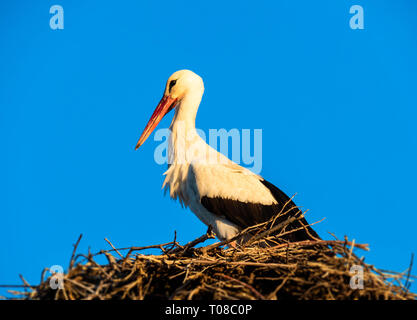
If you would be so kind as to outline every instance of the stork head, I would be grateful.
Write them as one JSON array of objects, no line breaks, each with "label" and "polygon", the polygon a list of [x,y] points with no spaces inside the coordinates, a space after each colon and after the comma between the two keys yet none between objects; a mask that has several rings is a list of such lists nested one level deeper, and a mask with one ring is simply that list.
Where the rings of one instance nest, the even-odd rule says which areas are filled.
[{"label": "stork head", "polygon": [[189,94],[195,92],[204,92],[204,85],[200,76],[189,70],[179,70],[172,74],[167,81],[163,97],[157,106],[146,126],[136,146],[135,150],[137,150],[146,140],[164,116],[181,103],[184,97]]}]

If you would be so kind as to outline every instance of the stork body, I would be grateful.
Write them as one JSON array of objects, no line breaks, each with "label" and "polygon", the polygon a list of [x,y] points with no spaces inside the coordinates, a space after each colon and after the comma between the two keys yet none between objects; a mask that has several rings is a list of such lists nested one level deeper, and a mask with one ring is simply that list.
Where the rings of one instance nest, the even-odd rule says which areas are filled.
[{"label": "stork body", "polygon": [[[218,238],[222,240],[234,237],[238,232],[247,227],[267,221],[285,208],[289,212],[284,218],[301,213],[290,198],[279,189],[251,171],[238,165],[206,144],[204,140],[198,135],[195,126],[195,120],[197,112],[204,90],[203,81],[199,76],[188,70],[182,70],[174,73],[168,80],[163,98],[156,109],[137,144],[136,149],[144,142],[165,114],[175,107],[175,114],[170,127],[169,149],[168,153],[169,161],[168,170],[164,173],[165,177],[163,185],[173,199],[178,199],[183,206],[187,207],[205,224],[212,227]],[[288,240],[295,241],[320,238],[308,225],[303,217],[290,225],[289,229],[301,229],[288,235]]]}]

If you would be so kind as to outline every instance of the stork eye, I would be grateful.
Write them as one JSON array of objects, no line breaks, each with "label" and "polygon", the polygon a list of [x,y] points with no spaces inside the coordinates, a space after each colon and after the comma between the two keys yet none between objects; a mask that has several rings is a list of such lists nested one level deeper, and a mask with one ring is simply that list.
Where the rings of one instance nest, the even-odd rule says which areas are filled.
[{"label": "stork eye", "polygon": [[170,92],[172,88],[176,83],[177,80],[172,80],[169,84],[169,92]]}]

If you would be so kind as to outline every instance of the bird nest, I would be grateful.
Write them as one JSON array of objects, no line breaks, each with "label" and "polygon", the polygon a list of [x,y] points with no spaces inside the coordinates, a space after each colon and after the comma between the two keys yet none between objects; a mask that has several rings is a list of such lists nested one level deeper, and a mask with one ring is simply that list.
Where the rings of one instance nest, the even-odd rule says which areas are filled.
[{"label": "bird nest", "polygon": [[[23,292],[23,298],[35,300],[50,299],[146,299],[179,299],[183,300],[194,299],[201,300],[224,299],[265,299],[269,300],[300,299],[416,299],[417,295],[409,291],[410,282],[414,277],[410,275],[411,266],[404,274],[380,270],[365,262],[354,253],[352,249],[368,250],[367,245],[355,243],[346,239],[288,242],[278,235],[272,237],[261,229],[256,232],[246,230],[231,240],[238,240],[250,231],[252,241],[247,241],[245,245],[230,246],[230,240],[204,246],[204,242],[213,236],[210,230],[203,236],[185,245],[180,245],[175,238],[172,242],[142,247],[116,248],[106,239],[112,249],[99,252],[95,254],[75,254],[81,235],[74,247],[68,271],[59,278],[56,274],[41,282],[37,287],[24,284],[31,289]],[[142,254],[148,249],[161,249],[161,254]],[[97,257],[106,257],[106,263],[100,265],[97,261]],[[50,285],[61,281],[62,286]],[[284,227],[280,235],[285,233]]]}]

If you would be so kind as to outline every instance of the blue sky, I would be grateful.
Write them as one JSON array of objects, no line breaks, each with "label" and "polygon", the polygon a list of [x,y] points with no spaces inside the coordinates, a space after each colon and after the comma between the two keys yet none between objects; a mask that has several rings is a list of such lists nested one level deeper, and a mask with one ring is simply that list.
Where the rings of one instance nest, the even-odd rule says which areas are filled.
[{"label": "blue sky", "polygon": [[[315,227],[322,237],[331,239],[329,232],[370,245],[371,252],[356,252],[380,268],[404,271],[417,247],[416,237],[417,119],[417,2],[411,0],[277,1],[24,1],[0,2],[0,132],[2,149],[0,160],[0,284],[17,284],[21,273],[31,284],[38,284],[42,268],[58,264],[67,268],[73,245],[82,232],[80,251],[107,249],[106,237],[119,247],[164,243],[173,239],[175,229],[181,242],[192,240],[206,231],[206,227],[188,210],[163,195],[161,189],[165,167],[154,162],[153,153],[158,143],[151,137],[139,151],[134,151],[135,144],[162,94],[167,76],[179,69],[191,69],[203,77],[206,89],[197,118],[197,127],[207,131],[211,128],[263,129],[262,175],[290,195],[297,193],[296,203],[309,211],[306,218],[311,222],[327,218]],[[351,30],[349,8],[354,4],[364,6],[365,30]],[[49,9],[54,3],[64,7],[64,30],[51,30]],[[172,119],[170,114],[159,126],[167,127]]]}]

